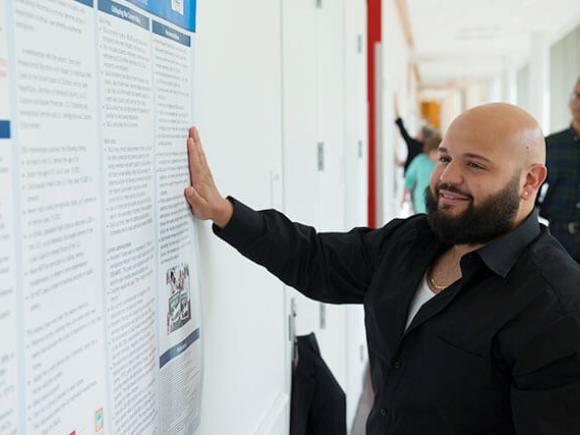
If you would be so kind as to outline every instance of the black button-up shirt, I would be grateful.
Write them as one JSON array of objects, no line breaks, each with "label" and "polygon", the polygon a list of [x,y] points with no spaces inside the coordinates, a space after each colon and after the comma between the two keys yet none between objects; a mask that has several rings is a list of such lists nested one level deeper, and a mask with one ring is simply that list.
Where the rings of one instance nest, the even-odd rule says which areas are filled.
[{"label": "black button-up shirt", "polygon": [[369,435],[411,435],[482,434],[563,435],[580,434],[580,266],[571,259],[545,228],[540,226],[535,212],[516,229],[461,259],[462,278],[423,305],[405,332],[405,326],[411,301],[430,264],[449,247],[440,241],[428,226],[425,215],[393,220],[381,229],[358,228],[346,233],[317,233],[314,228],[289,221],[284,215],[273,210],[257,212],[232,199],[235,211],[230,223],[222,230],[214,227],[216,234],[239,250],[243,255],[264,266],[283,281],[313,299],[331,303],[363,303],[375,401],[366,427]]}]

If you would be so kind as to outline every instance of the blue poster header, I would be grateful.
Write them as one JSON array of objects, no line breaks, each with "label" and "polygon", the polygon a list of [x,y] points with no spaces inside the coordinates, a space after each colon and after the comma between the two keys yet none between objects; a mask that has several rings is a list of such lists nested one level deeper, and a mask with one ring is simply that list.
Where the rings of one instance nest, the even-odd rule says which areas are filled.
[{"label": "blue poster header", "polygon": [[10,121],[6,120],[0,120],[0,139],[9,139],[11,136]]},{"label": "blue poster header", "polygon": [[93,7],[93,0],[76,0],[77,2],[85,5],[91,7]]},{"label": "blue poster header", "polygon": [[191,47],[191,38],[187,35],[176,30],[170,27],[164,25],[154,20],[152,22],[152,31],[156,34],[188,47]]},{"label": "blue poster header", "polygon": [[196,0],[127,0],[130,2],[149,12],[191,32],[196,32]]},{"label": "blue poster header", "polygon": [[183,340],[179,343],[169,349],[161,355],[160,360],[160,368],[161,368],[168,363],[173,359],[177,357],[189,348],[194,342],[200,338],[200,330],[201,329],[197,328]]},{"label": "blue poster header", "polygon": [[99,10],[106,13],[132,23],[149,31],[149,19],[145,16],[129,8],[118,3],[114,2],[110,0],[99,0],[98,6]]}]

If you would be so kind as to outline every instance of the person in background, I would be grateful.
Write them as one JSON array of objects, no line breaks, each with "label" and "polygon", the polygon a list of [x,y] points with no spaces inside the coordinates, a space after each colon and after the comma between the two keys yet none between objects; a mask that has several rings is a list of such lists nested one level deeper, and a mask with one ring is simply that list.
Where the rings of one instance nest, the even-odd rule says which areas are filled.
[{"label": "person in background", "polygon": [[422,127],[415,138],[410,136],[400,116],[398,105],[397,95],[395,93],[394,98],[394,106],[395,122],[404,141],[405,141],[407,148],[407,156],[404,162],[402,161],[397,161],[399,165],[404,168],[404,173],[406,173],[410,164],[416,156],[420,155],[423,151],[423,147],[426,140],[434,134],[434,130],[426,126]]},{"label": "person in background", "polygon": [[550,231],[560,242],[574,259],[580,263],[580,76],[569,99],[569,106],[572,116],[572,121],[570,127],[546,137],[548,178],[546,182],[548,187],[544,197],[540,204],[540,215],[550,222],[549,227]]},{"label": "person in background", "polygon": [[431,174],[438,160],[438,148],[442,139],[440,135],[436,134],[426,141],[422,153],[415,157],[409,166],[405,174],[405,187],[402,202],[411,200],[415,213],[427,213],[425,201],[425,189],[429,187]]}]

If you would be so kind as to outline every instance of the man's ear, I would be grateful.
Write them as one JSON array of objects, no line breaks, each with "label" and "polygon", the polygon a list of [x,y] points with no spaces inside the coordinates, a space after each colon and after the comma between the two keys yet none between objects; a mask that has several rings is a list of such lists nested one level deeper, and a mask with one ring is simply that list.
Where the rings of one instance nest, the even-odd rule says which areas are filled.
[{"label": "man's ear", "polygon": [[538,191],[546,179],[547,175],[547,167],[543,164],[532,164],[527,170],[525,182],[523,189],[525,191],[529,191],[528,194],[529,195]]}]

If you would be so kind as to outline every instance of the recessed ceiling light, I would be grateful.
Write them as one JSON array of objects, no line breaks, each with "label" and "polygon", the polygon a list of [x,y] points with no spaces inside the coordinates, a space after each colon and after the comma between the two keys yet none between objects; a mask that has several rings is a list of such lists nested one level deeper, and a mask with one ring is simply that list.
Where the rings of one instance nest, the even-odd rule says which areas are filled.
[{"label": "recessed ceiling light", "polygon": [[498,26],[491,26],[489,27],[480,27],[464,28],[460,28],[457,33],[457,39],[466,40],[471,40],[484,39],[486,40],[498,38],[500,36],[501,30]]}]

